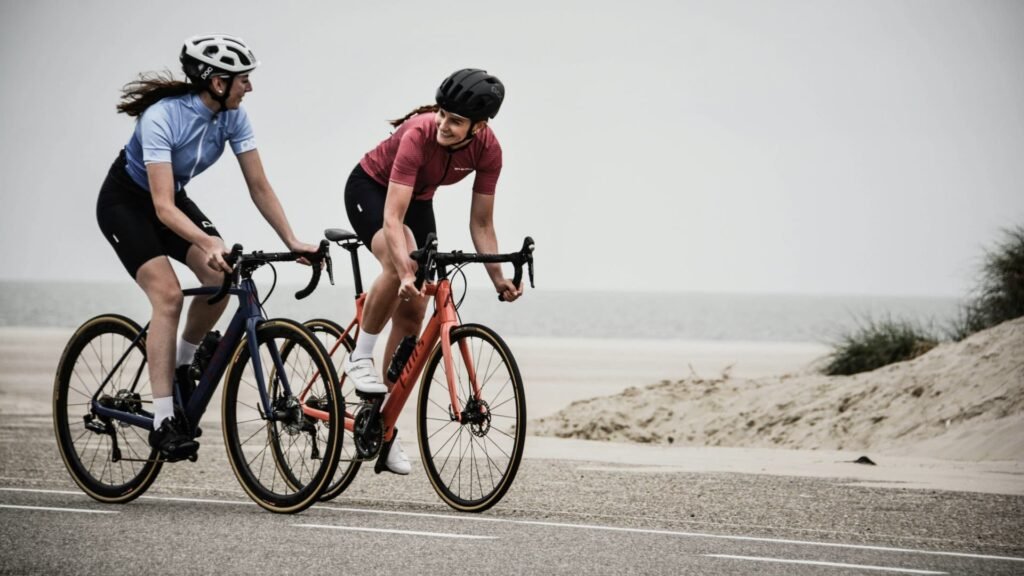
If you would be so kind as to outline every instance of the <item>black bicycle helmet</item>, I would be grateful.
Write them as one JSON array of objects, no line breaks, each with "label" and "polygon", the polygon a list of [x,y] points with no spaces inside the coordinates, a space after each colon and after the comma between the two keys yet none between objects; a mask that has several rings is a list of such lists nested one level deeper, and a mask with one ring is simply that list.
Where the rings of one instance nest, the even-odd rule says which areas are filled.
[{"label": "black bicycle helmet", "polygon": [[467,118],[474,122],[495,117],[501,106],[504,97],[505,89],[502,83],[497,77],[490,75],[484,70],[467,68],[455,72],[446,78],[438,88],[436,94],[436,103],[444,110]]}]

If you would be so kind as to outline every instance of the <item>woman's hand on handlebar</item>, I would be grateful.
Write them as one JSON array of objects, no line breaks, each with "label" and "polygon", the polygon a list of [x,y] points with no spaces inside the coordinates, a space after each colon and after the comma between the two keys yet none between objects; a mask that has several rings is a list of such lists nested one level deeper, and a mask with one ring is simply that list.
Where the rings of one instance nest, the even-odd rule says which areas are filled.
[{"label": "woman's hand on handlebar", "polygon": [[215,236],[208,236],[199,247],[203,253],[203,261],[212,269],[225,274],[231,273],[232,267],[225,261],[224,256],[228,252],[222,238]]},{"label": "woman's hand on handlebar", "polygon": [[519,298],[522,294],[522,290],[521,286],[516,286],[512,280],[503,277],[502,279],[494,283],[495,288],[501,300],[507,302],[511,302]]},{"label": "woman's hand on handlebar", "polygon": [[[307,254],[315,255],[319,249],[319,245],[310,244],[298,241],[299,240],[294,240],[287,244],[289,250],[294,253]],[[301,257],[296,261],[305,265],[310,265],[311,261],[307,258]]]},{"label": "woman's hand on handlebar", "polygon": [[412,298],[419,298],[423,296],[423,290],[416,287],[416,264],[410,261],[413,266],[407,266],[406,270],[402,271],[398,295],[402,301],[408,301]]}]

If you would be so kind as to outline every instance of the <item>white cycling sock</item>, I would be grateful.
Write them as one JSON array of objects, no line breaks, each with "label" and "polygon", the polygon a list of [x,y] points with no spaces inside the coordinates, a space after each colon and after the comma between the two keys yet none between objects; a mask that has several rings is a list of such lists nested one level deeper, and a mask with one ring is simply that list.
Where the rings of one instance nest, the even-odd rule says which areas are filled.
[{"label": "white cycling sock", "polygon": [[189,365],[191,364],[195,353],[198,347],[198,344],[194,344],[187,341],[183,338],[179,338],[177,346],[177,355],[176,366]]},{"label": "white cycling sock", "polygon": [[353,361],[373,357],[373,350],[380,333],[374,335],[364,331],[359,334],[356,345],[350,356]]},{"label": "white cycling sock", "polygon": [[154,397],[154,430],[158,429],[165,419],[172,417],[174,412],[173,396],[160,398]]}]

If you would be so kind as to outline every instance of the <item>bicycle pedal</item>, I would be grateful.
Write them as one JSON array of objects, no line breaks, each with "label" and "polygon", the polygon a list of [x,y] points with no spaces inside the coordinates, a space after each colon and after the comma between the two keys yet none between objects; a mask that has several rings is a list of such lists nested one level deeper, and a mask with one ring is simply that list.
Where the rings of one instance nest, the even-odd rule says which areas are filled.
[{"label": "bicycle pedal", "polygon": [[178,462],[187,459],[190,461],[195,462],[198,458],[199,442],[193,442],[194,447],[185,446],[181,446],[174,450],[167,452],[160,451],[159,458],[165,462]]},{"label": "bicycle pedal", "polygon": [[397,434],[393,435],[391,440],[383,443],[378,453],[374,467],[375,474],[380,474],[383,472],[391,472],[387,468],[386,464],[389,453],[395,438],[397,437]]}]

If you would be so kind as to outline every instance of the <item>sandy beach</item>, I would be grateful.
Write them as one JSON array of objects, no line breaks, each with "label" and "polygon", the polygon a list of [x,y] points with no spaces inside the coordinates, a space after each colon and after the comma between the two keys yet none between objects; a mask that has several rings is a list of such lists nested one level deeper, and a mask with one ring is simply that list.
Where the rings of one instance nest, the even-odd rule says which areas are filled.
[{"label": "sandy beach", "polygon": [[[1024,495],[1024,459],[1020,389],[1024,388],[1024,320],[956,344],[943,345],[906,366],[888,367],[867,375],[833,379],[814,374],[812,368],[829,350],[820,344],[781,343],[583,340],[528,338],[508,339],[525,379],[530,422],[526,458],[585,462],[588,467],[628,468],[639,473],[698,471],[840,478],[863,484]],[[71,329],[8,328],[0,328],[0,414],[29,414],[49,418],[53,373]],[[415,402],[409,401],[398,425],[411,432]],[[853,463],[861,456],[869,456],[877,466]]]}]

